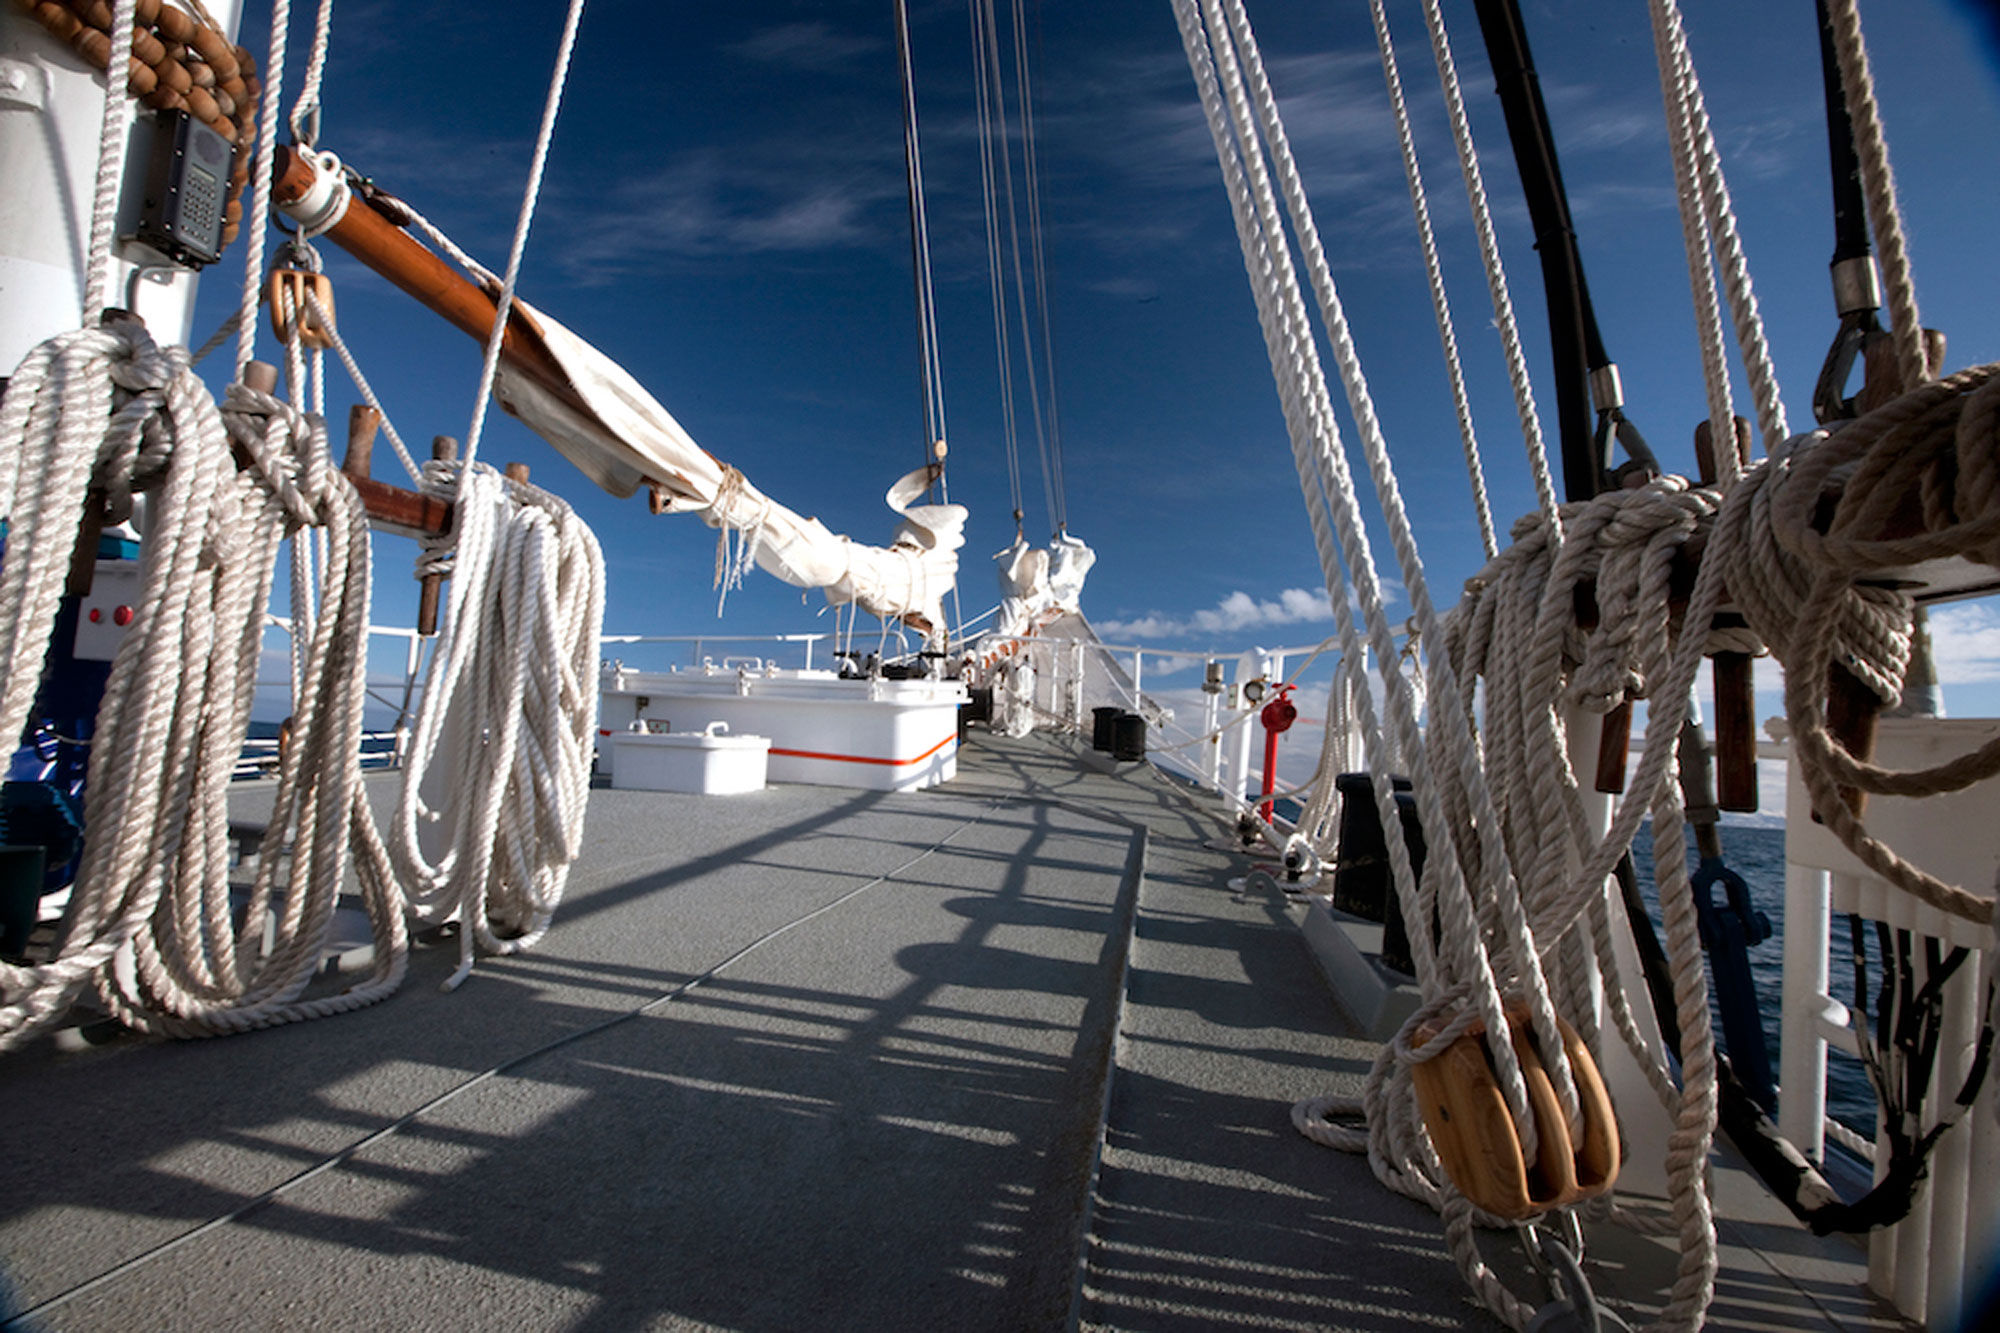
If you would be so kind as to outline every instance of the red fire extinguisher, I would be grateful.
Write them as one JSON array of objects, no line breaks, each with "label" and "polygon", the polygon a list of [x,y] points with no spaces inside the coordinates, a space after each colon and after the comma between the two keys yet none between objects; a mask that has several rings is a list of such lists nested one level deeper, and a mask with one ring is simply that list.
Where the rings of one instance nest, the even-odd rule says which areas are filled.
[{"label": "red fire extinguisher", "polygon": [[[1260,721],[1266,732],[1263,772],[1263,795],[1268,799],[1275,789],[1275,771],[1279,736],[1293,725],[1297,718],[1297,709],[1288,697],[1295,686],[1287,684],[1279,687],[1277,695],[1264,705],[1260,713]],[[1260,808],[1261,818],[1267,823],[1272,819],[1274,803],[1266,798]]]}]

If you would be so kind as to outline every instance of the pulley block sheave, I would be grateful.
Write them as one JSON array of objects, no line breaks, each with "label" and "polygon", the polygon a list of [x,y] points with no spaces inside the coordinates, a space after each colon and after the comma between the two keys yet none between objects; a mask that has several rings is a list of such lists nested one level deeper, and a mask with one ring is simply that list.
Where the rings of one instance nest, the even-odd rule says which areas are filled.
[{"label": "pulley block sheave", "polygon": [[[1430,1138],[1450,1179],[1472,1203],[1497,1217],[1518,1221],[1601,1194],[1615,1182],[1620,1155],[1618,1133],[1609,1095],[1588,1049],[1566,1021],[1556,1018],[1580,1104],[1580,1133],[1572,1134],[1551,1077],[1539,1052],[1525,1007],[1511,1006],[1506,1010],[1512,1047],[1521,1067],[1538,1138],[1538,1153],[1529,1161],[1486,1051],[1484,1024],[1476,1023],[1440,1055],[1410,1066],[1414,1088]],[[1446,1027],[1442,1018],[1419,1027],[1414,1045],[1423,1046]]]},{"label": "pulley block sheave", "polygon": [[331,349],[335,305],[332,285],[327,274],[287,268],[273,268],[267,286],[267,300],[274,335],[288,346],[295,334],[304,347],[313,350]]}]

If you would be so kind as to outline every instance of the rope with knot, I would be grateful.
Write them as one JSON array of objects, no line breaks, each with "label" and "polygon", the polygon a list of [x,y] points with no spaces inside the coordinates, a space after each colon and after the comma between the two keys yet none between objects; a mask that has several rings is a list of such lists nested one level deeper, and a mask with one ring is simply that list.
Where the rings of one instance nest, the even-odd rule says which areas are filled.
[{"label": "rope with knot", "polygon": [[[317,969],[347,864],[350,831],[362,821],[358,745],[366,666],[355,649],[367,624],[366,520],[356,497],[329,466],[320,425],[239,388],[221,415],[178,349],[159,349],[136,323],[54,337],[30,353],[11,382],[0,416],[0,495],[10,526],[8,558],[0,572],[0,637],[9,667],[0,696],[0,727],[18,735],[33,701],[62,580],[93,485],[124,509],[133,490],[150,492],[143,590],[111,671],[93,742],[83,853],[54,959],[32,967],[0,967],[0,1048],[51,1024],[91,982],[116,1018],[141,1030],[188,1036],[245,1030],[358,1007],[383,997],[399,982],[404,963],[402,923],[384,857],[362,854],[358,866],[377,944],[372,976],[338,995],[304,995]],[[271,853],[261,858],[247,911],[231,906],[226,787],[247,728],[278,543],[320,529],[332,554],[321,591],[326,610],[307,644],[307,689],[297,703],[271,827]],[[288,840],[301,849],[283,883],[277,847]],[[239,472],[230,459],[232,437],[251,465]]]}]

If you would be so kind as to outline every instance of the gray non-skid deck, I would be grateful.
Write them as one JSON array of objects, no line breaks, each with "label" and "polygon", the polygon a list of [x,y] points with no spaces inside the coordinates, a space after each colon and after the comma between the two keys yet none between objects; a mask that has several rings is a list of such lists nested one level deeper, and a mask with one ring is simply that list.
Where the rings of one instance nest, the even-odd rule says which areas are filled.
[{"label": "gray non-skid deck", "polygon": [[[1140,765],[1107,772],[1064,739],[978,737],[947,788],[902,796],[794,786],[729,799],[595,791],[583,857],[551,935],[530,955],[485,961],[456,994],[437,989],[456,961],[450,940],[418,951],[403,990],[372,1010],[206,1043],[45,1041],[0,1058],[0,1270],[33,1327],[49,1329],[407,1328],[1120,1329],[1497,1327],[1470,1303],[1428,1210],[1383,1191],[1363,1162],[1310,1144],[1289,1127],[1292,1099],[1359,1086],[1375,1048],[1351,1037],[1283,902],[1233,898],[1224,880],[1244,862],[1202,845],[1220,829],[1181,786]],[[1803,1233],[1755,1220],[1757,1248],[1734,1250],[1717,1325],[1792,1327],[1877,1320],[1852,1271],[1801,1258],[1782,1273],[1767,1256],[1802,1248]],[[1664,1252],[1634,1240],[1603,1251],[1642,1303]]]}]

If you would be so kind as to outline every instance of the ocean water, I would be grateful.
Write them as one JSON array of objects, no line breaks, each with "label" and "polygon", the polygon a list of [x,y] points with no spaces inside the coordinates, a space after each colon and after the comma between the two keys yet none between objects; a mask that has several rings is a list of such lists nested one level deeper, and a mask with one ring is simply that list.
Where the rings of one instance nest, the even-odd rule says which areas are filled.
[{"label": "ocean water", "polygon": [[[1779,1069],[1785,861],[1783,827],[1724,826],[1721,830],[1724,863],[1748,883],[1753,905],[1770,919],[1772,936],[1750,950],[1752,976],[1773,1074]],[[1828,1050],[1828,1113],[1846,1126],[1872,1138],[1877,1102],[1861,1062],[1843,1052]],[[1834,991],[1841,1000],[1851,1005],[1852,963],[1847,919],[1837,915],[1833,922],[1830,956]],[[1649,822],[1634,841],[1633,857],[1642,894],[1657,931],[1660,927],[1658,903],[1653,877],[1653,847]],[[1869,935],[1869,973],[1871,987],[1879,985],[1880,973],[1872,930]],[[1685,847],[1691,871],[1698,863],[1691,828],[1685,833]],[[1720,1018],[1711,1000],[1711,1013],[1721,1043]]]}]

